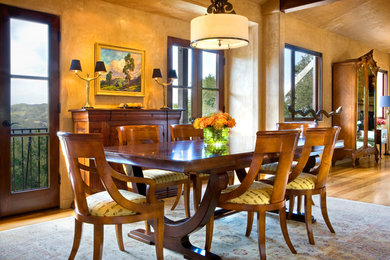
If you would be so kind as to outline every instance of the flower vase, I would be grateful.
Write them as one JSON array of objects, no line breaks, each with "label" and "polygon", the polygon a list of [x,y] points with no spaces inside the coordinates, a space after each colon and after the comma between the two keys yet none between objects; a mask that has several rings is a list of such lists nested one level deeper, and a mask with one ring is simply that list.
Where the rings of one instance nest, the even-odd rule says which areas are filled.
[{"label": "flower vase", "polygon": [[213,128],[215,127],[207,127],[203,129],[204,131],[204,136],[205,150],[206,156],[214,155],[216,154],[221,155],[225,155],[229,153],[229,146],[227,145],[229,142],[229,128],[224,126],[221,130],[217,130]]}]

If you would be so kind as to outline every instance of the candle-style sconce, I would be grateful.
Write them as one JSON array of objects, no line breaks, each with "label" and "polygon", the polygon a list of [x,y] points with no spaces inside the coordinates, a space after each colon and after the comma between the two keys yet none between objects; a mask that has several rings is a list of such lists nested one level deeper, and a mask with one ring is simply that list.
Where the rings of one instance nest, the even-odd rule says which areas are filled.
[{"label": "candle-style sconce", "polygon": [[169,81],[165,83],[163,82],[159,82],[158,78],[162,78],[162,75],[160,69],[156,68],[153,70],[153,74],[152,77],[157,83],[158,84],[163,87],[163,103],[164,101],[163,107],[160,108],[163,109],[170,109],[167,105],[167,86],[171,85],[173,83],[173,79],[177,79],[177,75],[175,70],[170,70],[168,73],[168,79]]},{"label": "candle-style sconce", "polygon": [[85,81],[86,81],[86,104],[81,108],[86,109],[92,109],[93,107],[89,104],[90,84],[91,81],[95,80],[100,77],[101,73],[102,72],[106,72],[106,70],[105,65],[103,61],[97,61],[95,67],[95,73],[98,72],[98,76],[90,78],[88,73],[87,77],[83,77],[78,74],[78,71],[82,71],[80,60],[72,60],[70,68],[70,71],[74,71],[77,76],[81,79]]}]

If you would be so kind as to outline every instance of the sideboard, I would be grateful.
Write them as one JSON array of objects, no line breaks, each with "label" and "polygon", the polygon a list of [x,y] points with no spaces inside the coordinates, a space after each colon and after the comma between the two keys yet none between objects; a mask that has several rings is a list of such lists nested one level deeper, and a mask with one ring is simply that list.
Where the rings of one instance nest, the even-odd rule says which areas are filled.
[{"label": "sideboard", "polygon": [[[104,138],[104,145],[107,146],[118,144],[117,133],[114,127],[125,125],[159,125],[160,142],[170,142],[171,138],[169,125],[174,124],[178,124],[183,110],[141,109],[79,109],[71,110],[73,122],[73,131],[76,133],[102,133]],[[86,184],[100,190],[104,188],[98,179],[84,172],[83,177]],[[172,187],[156,191],[156,196],[160,198],[171,196],[175,196],[177,191],[177,187]],[[113,167],[119,170],[118,166]]]}]

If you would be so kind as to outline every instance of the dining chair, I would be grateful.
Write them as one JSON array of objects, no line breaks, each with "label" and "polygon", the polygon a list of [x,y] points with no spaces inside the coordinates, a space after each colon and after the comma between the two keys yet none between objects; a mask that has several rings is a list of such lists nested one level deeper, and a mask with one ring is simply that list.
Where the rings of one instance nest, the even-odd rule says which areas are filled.
[{"label": "dining chair", "polygon": [[[229,186],[222,191],[218,203],[218,207],[229,210],[240,211],[257,212],[258,228],[258,239],[260,258],[266,260],[265,241],[265,233],[266,211],[279,211],[280,225],[285,240],[291,252],[295,254],[296,251],[290,240],[287,229],[285,209],[285,198],[286,186],[290,169],[299,135],[299,131],[293,130],[288,131],[258,131],[253,158],[248,172],[242,180],[240,184]],[[255,181],[265,156],[279,154],[279,166],[276,173],[274,186],[256,181]],[[208,252],[211,247],[214,223],[214,217],[212,217],[206,226],[206,241],[205,248]]]},{"label": "dining chair", "polygon": [[[295,168],[294,168],[289,176],[288,183],[286,187],[286,197],[289,201],[289,210],[287,218],[291,219],[294,207],[295,197],[304,197],[305,220],[307,232],[310,244],[314,244],[314,240],[312,228],[312,216],[311,211],[313,203],[312,202],[312,195],[320,195],[321,211],[326,224],[331,233],[335,233],[328,216],[326,202],[326,183],[332,160],[335,144],[341,127],[334,126],[336,127],[324,128],[315,128],[307,129],[305,139],[305,143],[302,149],[301,155]],[[304,172],[304,168],[310,156],[316,155],[317,154],[321,154],[319,164],[308,173]],[[266,183],[273,183],[276,178],[270,178],[262,181]],[[320,151],[312,152],[315,147],[323,147]],[[251,226],[252,222],[248,221],[247,225]]]},{"label": "dining chair", "polygon": [[[110,167],[106,160],[104,152],[102,135],[98,134],[78,134],[59,132],[57,134],[61,143],[73,192],[75,205],[75,231],[73,245],[69,259],[74,259],[77,253],[81,239],[83,223],[89,223],[94,225],[94,247],[93,260],[102,258],[104,230],[104,225],[109,224],[115,225],[117,241],[120,250],[124,252],[124,247],[122,233],[122,224],[132,223],[144,220],[151,220],[155,222],[155,246],[157,259],[163,259],[164,208],[164,203],[156,199],[154,194],[156,187],[155,181],[149,179],[134,177],[130,177],[117,172]],[[145,196],[125,190],[118,189],[113,179],[124,182],[143,183],[149,186],[149,192]],[[98,176],[104,187],[105,191],[98,191],[93,189],[84,182],[81,175],[82,170]],[[90,162],[85,164],[81,162]]]},{"label": "dining chair", "polygon": [[[328,216],[326,200],[326,184],[331,164],[335,146],[340,129],[340,127],[337,126],[329,128],[319,128],[307,129],[305,139],[305,143],[297,165],[292,171],[289,177],[286,193],[289,198],[289,211],[288,218],[290,218],[294,207],[295,196],[304,196],[304,202],[305,220],[307,232],[310,244],[315,245],[312,228],[312,195],[320,195],[321,211],[326,224],[331,233],[335,233]],[[304,172],[303,170],[309,158],[312,154],[313,148],[323,146],[319,164],[309,173]]]},{"label": "dining chair", "polygon": [[[175,125],[170,125],[171,141],[195,140],[204,139],[203,133],[203,129],[197,129],[191,124],[173,124]],[[202,173],[190,173],[190,177],[193,184],[193,196],[194,210],[196,211],[200,203],[202,190],[202,183],[209,180],[209,175]],[[234,180],[234,173],[229,171],[229,184],[233,184]],[[176,207],[178,200],[176,200],[174,205],[171,207],[172,211]]]},{"label": "dining chair", "polygon": [[[286,130],[299,129],[301,132],[300,137],[305,137],[307,129],[316,127],[317,126],[313,123],[305,122],[280,122],[276,124],[279,131],[282,130]],[[259,174],[258,179],[259,180],[265,177],[264,174],[269,174],[273,175],[276,171],[278,164],[277,162],[272,162],[274,163],[263,164],[260,171],[261,174]],[[297,199],[297,211],[300,215],[301,212],[302,206],[302,196],[298,196]],[[291,166],[291,170],[295,168],[298,162],[294,159]]]},{"label": "dining chair", "polygon": [[[190,185],[190,178],[186,175],[182,173],[177,172],[155,169],[144,169],[143,172],[144,178],[153,179],[156,183],[156,189],[166,188],[172,186],[178,186],[176,198],[174,204],[172,204],[176,206],[181,196],[182,190],[182,186],[184,186],[184,204],[186,217],[190,217],[189,199]],[[159,143],[159,130],[157,125],[128,125],[126,126],[122,126],[116,127],[117,133],[118,135],[119,145],[139,144],[144,143]],[[131,165],[124,165],[125,173],[131,173],[132,169]],[[174,208],[172,206],[172,211]]]}]

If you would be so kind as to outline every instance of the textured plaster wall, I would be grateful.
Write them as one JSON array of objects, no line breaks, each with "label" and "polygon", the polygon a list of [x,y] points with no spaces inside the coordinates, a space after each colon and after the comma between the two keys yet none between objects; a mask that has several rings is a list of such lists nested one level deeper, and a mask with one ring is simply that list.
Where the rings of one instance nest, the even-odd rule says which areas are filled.
[{"label": "textured plaster wall", "polygon": [[[332,108],[332,63],[350,59],[357,58],[369,52],[372,48],[359,42],[350,39],[313,26],[288,15],[282,14],[285,18],[285,42],[294,45],[322,53],[323,57],[323,107],[326,111],[330,111]],[[388,54],[374,49],[374,59],[379,67],[384,70],[389,71],[390,67],[390,55]],[[320,125],[331,126],[331,120],[326,118]]]},{"label": "textured plaster wall", "polygon": [[[166,17],[107,3],[102,1],[86,0],[0,0],[1,3],[38,11],[59,15],[61,24],[60,63],[60,100],[61,104],[60,125],[60,131],[72,131],[72,121],[69,109],[81,108],[85,103],[85,82],[77,78],[69,69],[71,59],[80,59],[83,70],[82,75],[93,72],[94,66],[94,46],[96,42],[137,49],[145,50],[145,80],[146,94],[142,97],[95,96],[91,91],[90,103],[95,107],[114,107],[123,102],[141,102],[147,108],[158,108],[163,105],[162,96],[162,89],[152,81],[152,68],[157,67],[161,68],[163,75],[166,75],[167,55],[167,35],[182,38],[189,38],[190,29],[189,22]],[[60,190],[60,201],[61,207],[68,207],[72,200],[72,196],[64,161],[61,154],[60,171],[62,182]]]}]

